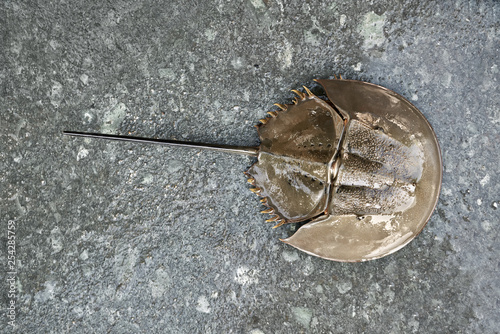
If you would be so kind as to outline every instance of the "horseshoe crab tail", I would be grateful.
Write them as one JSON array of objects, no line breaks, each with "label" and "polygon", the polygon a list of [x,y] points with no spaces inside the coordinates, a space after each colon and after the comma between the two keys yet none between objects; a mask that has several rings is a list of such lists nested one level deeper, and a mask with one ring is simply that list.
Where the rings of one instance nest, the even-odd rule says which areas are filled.
[{"label": "horseshoe crab tail", "polygon": [[80,137],[85,137],[103,139],[132,142],[143,143],[150,143],[168,146],[204,149],[244,155],[257,157],[259,149],[258,147],[230,146],[231,145],[220,145],[201,143],[197,143],[182,141],[155,139],[127,136],[123,136],[94,133],[90,133],[67,131],[63,131],[64,135]]}]

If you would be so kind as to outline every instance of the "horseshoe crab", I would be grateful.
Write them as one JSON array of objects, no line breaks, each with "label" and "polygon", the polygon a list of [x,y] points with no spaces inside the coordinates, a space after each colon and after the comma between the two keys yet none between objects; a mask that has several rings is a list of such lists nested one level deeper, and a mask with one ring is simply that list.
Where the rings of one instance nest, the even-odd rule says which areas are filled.
[{"label": "horseshoe crab", "polygon": [[376,259],[392,253],[403,247],[419,234],[429,219],[438,200],[442,177],[442,163],[437,139],[431,127],[419,110],[403,97],[392,91],[374,84],[341,78],[316,80],[324,89],[326,97],[320,98],[304,86],[304,92],[293,90],[297,96],[290,105],[276,104],[278,111],[270,111],[257,127],[261,143],[259,147],[245,147],[217,145],[76,132],[63,132],[67,135],[151,143],[173,146],[202,148],[254,156],[258,160],[245,172],[252,191],[261,197],[261,201],[267,208],[262,212],[272,215],[267,221],[276,223],[275,228],[287,223],[305,223],[290,237],[281,241],[307,253],[334,261],[354,262]]}]

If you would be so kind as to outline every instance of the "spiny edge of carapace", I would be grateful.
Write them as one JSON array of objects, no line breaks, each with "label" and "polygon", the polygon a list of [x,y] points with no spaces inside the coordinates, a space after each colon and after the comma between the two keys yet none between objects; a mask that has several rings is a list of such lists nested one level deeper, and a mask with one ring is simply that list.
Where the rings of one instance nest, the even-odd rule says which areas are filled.
[{"label": "spiny edge of carapace", "polygon": [[[278,110],[271,111],[267,112],[266,116],[258,121],[260,122],[254,126],[260,134],[261,127],[266,125],[271,119],[276,118],[282,114],[287,112],[290,107],[296,105],[300,102],[315,98],[325,102],[333,108],[336,109],[330,100],[326,98],[321,98],[314,94],[310,89],[303,85],[302,87],[306,93],[300,91],[296,89],[293,89],[290,91],[297,95],[292,100],[292,104],[285,104],[275,103],[274,106],[278,107]],[[338,76],[334,75],[335,80],[345,80],[340,73]],[[318,82],[322,79],[314,79],[312,80],[320,85],[322,85]]]},{"label": "spiny edge of carapace", "polygon": [[[260,127],[266,125],[270,119],[278,117],[282,113],[286,112],[290,106],[295,105],[302,101],[312,98],[317,98],[306,86],[303,86],[305,93],[297,90],[290,90],[297,95],[292,101],[292,104],[283,104],[275,103],[274,106],[278,107],[279,110],[267,112],[267,116],[262,119],[260,119],[260,123],[255,126],[259,132]],[[247,178],[248,183],[255,187],[249,189],[261,198],[261,203],[268,208],[264,210],[260,213],[270,214],[271,218],[267,219],[266,222],[277,222],[273,229],[281,226],[287,223],[287,220],[275,212],[275,209],[271,207],[268,203],[268,198],[262,195],[261,190],[258,186],[256,186],[255,180],[248,172],[244,172]]]},{"label": "spiny edge of carapace", "polygon": [[260,213],[272,215],[266,222],[274,222],[278,223],[273,227],[273,229],[283,225],[287,223],[286,219],[276,213],[274,208],[269,205],[268,197],[262,195],[261,188],[257,187],[254,178],[247,172],[243,172],[247,178],[247,182],[255,187],[249,189],[251,191],[260,197],[260,201],[263,206],[268,207]]},{"label": "spiny edge of carapace", "polygon": [[[272,111],[267,112],[267,114],[264,118],[259,120],[260,123],[255,126],[260,133],[260,127],[265,126],[270,119],[278,117],[283,113],[286,113],[290,106],[297,105],[299,102],[314,98],[318,98],[310,89],[305,86],[302,86],[305,91],[305,93],[295,89],[290,90],[298,96],[293,97],[292,104],[283,104],[275,103],[274,106],[278,107],[278,110]],[[266,222],[278,222],[273,228],[277,228],[289,222],[274,211],[276,210],[270,206],[268,202],[268,198],[262,195],[261,189],[257,186],[254,178],[253,178],[247,171],[243,173],[246,175],[248,183],[255,187],[249,189],[261,198],[261,203],[268,208],[264,210],[260,213],[269,214],[273,216],[271,218],[266,220]],[[342,76],[339,74],[340,80],[343,80]],[[338,79],[336,75],[335,74],[335,79]],[[315,78],[314,80],[316,83],[317,81]]]},{"label": "spiny edge of carapace", "polygon": [[310,98],[316,98],[316,95],[312,93],[310,89],[305,86],[302,86],[307,93],[304,93],[295,89],[290,90],[298,96],[293,97],[292,104],[283,104],[275,103],[274,106],[278,107],[278,110],[271,111],[267,112],[267,115],[263,118],[258,121],[261,122],[254,126],[256,127],[258,131],[260,127],[266,125],[270,119],[278,117],[282,113],[288,110],[290,106],[298,104],[299,102],[304,101]]}]

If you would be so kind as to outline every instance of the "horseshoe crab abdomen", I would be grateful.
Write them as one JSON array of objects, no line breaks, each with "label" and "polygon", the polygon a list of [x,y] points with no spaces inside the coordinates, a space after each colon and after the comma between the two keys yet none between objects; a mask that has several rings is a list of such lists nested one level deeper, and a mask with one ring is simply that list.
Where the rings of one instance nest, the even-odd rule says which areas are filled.
[{"label": "horseshoe crab abdomen", "polygon": [[338,159],[334,165],[334,174],[328,212],[303,225],[290,237],[282,241],[310,254],[331,260],[351,262],[371,260],[393,253],[408,243],[422,230],[435,208],[439,194],[442,176],[442,166],[439,146],[432,128],[415,106],[398,94],[380,86],[352,80],[316,80],[323,86],[332,105],[347,121],[343,139],[339,148]]},{"label": "horseshoe crab abdomen", "polygon": [[331,214],[338,215],[352,214],[357,216],[374,215],[385,215],[403,211],[413,205],[415,198],[415,185],[421,177],[422,172],[423,156],[417,145],[407,146],[391,137],[380,128],[368,123],[355,120],[351,120],[348,125],[347,132],[340,159],[340,166],[334,184],[335,190],[331,197]]}]

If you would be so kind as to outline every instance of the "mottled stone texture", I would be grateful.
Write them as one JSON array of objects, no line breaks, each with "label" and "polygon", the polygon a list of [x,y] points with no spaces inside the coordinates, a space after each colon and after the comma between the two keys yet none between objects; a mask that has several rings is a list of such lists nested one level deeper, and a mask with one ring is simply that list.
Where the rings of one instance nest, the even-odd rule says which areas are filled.
[{"label": "mottled stone texture", "polygon": [[[3,0],[0,4],[0,201],[1,219],[0,287],[2,312],[7,305],[6,263],[7,221],[14,220],[17,226],[17,332],[22,333],[402,333],[497,333],[500,302],[499,224],[500,218],[500,90],[500,3],[493,1],[301,1],[259,0],[172,1],[134,0],[17,1]],[[305,85],[315,89],[314,78],[327,78],[335,74],[379,84],[406,96],[425,114],[438,135],[444,159],[443,189],[437,209],[424,231],[405,248],[383,259],[359,264],[334,263],[300,253],[278,240],[293,233],[293,225],[273,230],[264,220],[258,198],[249,191],[242,172],[253,162],[249,158],[210,152],[62,137],[62,130],[90,131],[244,145],[258,144],[254,124],[276,103],[287,103],[293,95],[288,90]],[[12,331],[2,314],[0,332]]]}]

